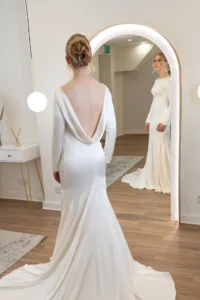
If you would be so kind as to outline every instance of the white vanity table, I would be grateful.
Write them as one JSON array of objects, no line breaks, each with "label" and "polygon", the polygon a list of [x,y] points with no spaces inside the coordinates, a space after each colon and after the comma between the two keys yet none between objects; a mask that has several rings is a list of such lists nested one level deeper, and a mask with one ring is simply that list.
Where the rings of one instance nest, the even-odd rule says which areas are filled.
[{"label": "white vanity table", "polygon": [[[40,157],[39,145],[35,144],[29,144],[25,145],[17,146],[13,144],[5,144],[1,146],[0,147],[0,162],[14,163],[18,163],[19,164],[23,182],[25,192],[27,201],[28,203],[29,210],[32,211],[32,196],[31,181],[29,167],[29,163],[30,161],[34,161],[38,176],[43,193],[44,195],[44,191],[42,181],[40,176],[36,159]],[[28,193],[28,191],[26,185],[23,169],[23,165],[26,165],[27,169],[28,179],[28,185],[30,196],[29,198]]]}]

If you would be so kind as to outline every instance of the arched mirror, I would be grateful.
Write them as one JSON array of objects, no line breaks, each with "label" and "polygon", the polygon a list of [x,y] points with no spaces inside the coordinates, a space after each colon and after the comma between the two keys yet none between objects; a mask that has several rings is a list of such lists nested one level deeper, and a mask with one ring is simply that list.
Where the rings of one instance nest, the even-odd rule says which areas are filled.
[{"label": "arched mirror", "polygon": [[[169,42],[161,35],[148,27],[130,24],[131,25],[121,25],[109,28],[103,31],[91,41],[94,55],[93,62],[95,69],[93,76],[98,80],[108,86],[111,91],[117,119],[117,138],[116,151],[112,167],[120,176],[132,173],[139,169],[144,167],[147,160],[147,155],[154,157],[148,165],[148,169],[155,169],[156,164],[159,173],[167,169],[169,184],[163,185],[163,190],[156,190],[160,193],[151,190],[151,183],[149,184],[150,189],[138,189],[127,187],[127,201],[131,202],[135,217],[141,217],[167,221],[172,220],[179,221],[179,164],[180,130],[179,125],[180,101],[179,64],[175,53]],[[159,107],[162,100],[162,96],[157,95],[157,99],[152,101],[155,97],[155,89],[167,90],[167,83],[170,79],[170,123],[168,127],[168,134],[163,144],[164,150],[167,142],[170,150],[170,153],[151,152],[151,148],[157,141],[163,133],[160,132],[160,136],[151,137],[146,127],[147,118],[152,106],[156,109],[154,101],[156,101]],[[166,78],[159,78],[159,73],[157,68],[162,59],[166,64]],[[166,158],[169,154],[168,164],[166,167]],[[122,182],[127,182],[131,186],[130,182],[122,178]]]}]

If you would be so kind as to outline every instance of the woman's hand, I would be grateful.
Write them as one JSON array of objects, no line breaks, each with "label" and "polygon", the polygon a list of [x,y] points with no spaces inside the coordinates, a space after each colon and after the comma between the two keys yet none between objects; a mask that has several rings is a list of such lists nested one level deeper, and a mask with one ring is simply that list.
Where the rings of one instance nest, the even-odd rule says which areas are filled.
[{"label": "woman's hand", "polygon": [[53,176],[56,182],[57,181],[59,184],[60,182],[60,177],[59,172],[53,172]]},{"label": "woman's hand", "polygon": [[167,125],[163,125],[162,123],[159,123],[156,129],[158,132],[164,132],[164,130],[165,130]]},{"label": "woman's hand", "polygon": [[145,126],[146,132],[149,132],[150,124],[151,123],[146,123]]}]

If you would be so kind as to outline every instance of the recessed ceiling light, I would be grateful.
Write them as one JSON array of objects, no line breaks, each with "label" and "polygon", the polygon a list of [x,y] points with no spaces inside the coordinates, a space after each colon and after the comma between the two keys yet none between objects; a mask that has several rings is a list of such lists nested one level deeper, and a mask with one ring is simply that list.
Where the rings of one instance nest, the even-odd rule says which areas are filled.
[{"label": "recessed ceiling light", "polygon": [[131,42],[132,40],[133,39],[128,39],[128,42]]}]

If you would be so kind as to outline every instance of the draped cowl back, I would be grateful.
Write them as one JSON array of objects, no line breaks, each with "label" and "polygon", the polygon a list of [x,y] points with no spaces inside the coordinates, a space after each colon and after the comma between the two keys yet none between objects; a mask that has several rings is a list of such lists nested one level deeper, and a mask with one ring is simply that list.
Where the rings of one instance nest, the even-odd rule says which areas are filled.
[{"label": "draped cowl back", "polygon": [[106,130],[106,141],[104,151],[107,164],[110,162],[113,154],[116,136],[116,122],[114,108],[112,101],[112,97],[109,89],[105,86],[104,102],[102,111],[94,134],[92,138],[88,137],[79,120],[68,98],[61,88],[57,88],[55,92],[54,111],[54,125],[52,151],[52,157],[53,171],[58,171],[60,159],[62,154],[64,139],[68,131],[80,142],[88,145],[97,143],[101,140]]},{"label": "draped cowl back", "polygon": [[104,133],[106,126],[106,117],[108,113],[109,99],[109,92],[107,88],[105,88],[105,92],[104,103],[100,118],[96,129],[95,133],[92,138],[88,137],[80,123],[80,122],[74,111],[74,110],[69,100],[62,90],[60,88],[56,91],[57,101],[63,116],[68,126],[70,127],[71,131],[76,138],[81,142],[87,144],[95,143],[101,140],[102,137]]}]

